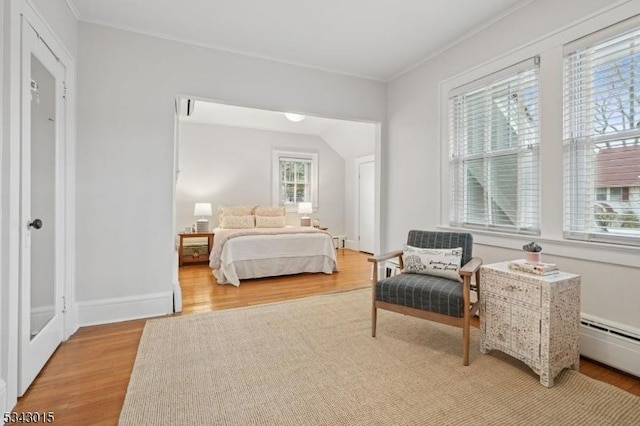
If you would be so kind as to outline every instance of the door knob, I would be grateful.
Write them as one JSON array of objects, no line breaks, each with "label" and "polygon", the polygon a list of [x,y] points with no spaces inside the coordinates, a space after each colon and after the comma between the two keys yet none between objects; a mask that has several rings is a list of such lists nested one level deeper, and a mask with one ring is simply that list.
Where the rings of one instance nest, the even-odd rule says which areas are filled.
[{"label": "door knob", "polygon": [[38,219],[34,219],[33,221],[28,224],[28,227],[36,229],[36,230],[41,228],[43,224],[42,220]]}]

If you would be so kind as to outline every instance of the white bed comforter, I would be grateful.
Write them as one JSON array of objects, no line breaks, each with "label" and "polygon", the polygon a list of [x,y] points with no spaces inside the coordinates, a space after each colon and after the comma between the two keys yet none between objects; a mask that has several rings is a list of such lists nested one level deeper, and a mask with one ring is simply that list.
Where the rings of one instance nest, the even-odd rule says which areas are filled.
[{"label": "white bed comforter", "polygon": [[241,279],[294,274],[306,272],[321,272],[329,274],[337,270],[337,260],[332,238],[328,233],[310,228],[262,228],[256,231],[219,229],[215,230],[214,246],[210,258],[210,265],[219,284],[232,284],[238,287]]}]

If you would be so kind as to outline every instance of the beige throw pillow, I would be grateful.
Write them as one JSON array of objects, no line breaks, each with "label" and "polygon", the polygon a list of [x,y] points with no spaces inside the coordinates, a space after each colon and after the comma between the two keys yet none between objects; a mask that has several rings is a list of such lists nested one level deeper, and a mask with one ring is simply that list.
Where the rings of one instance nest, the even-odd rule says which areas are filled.
[{"label": "beige throw pillow", "polygon": [[286,212],[286,208],[284,207],[260,207],[260,206],[255,208],[255,215],[258,216],[285,216]]},{"label": "beige throw pillow", "polygon": [[256,216],[256,228],[281,228],[285,227],[285,216]]},{"label": "beige throw pillow", "polygon": [[440,249],[418,248],[406,245],[403,251],[403,258],[404,268],[403,272],[436,276],[459,281],[462,281],[459,272],[461,266],[462,248],[444,249]]},{"label": "beige throw pillow", "polygon": [[230,216],[225,215],[221,217],[220,227],[227,229],[237,229],[254,228],[255,224],[255,220],[253,215],[235,216]]},{"label": "beige throw pillow", "polygon": [[218,209],[218,220],[219,226],[223,227],[222,225],[224,216],[248,216],[254,214],[255,205],[251,206],[247,205],[238,205],[236,206],[220,206]]}]

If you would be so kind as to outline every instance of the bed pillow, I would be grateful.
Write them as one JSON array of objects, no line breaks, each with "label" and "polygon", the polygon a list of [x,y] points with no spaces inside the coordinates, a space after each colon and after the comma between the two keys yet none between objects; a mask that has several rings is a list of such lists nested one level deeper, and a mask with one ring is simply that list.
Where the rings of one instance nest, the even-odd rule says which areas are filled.
[{"label": "bed pillow", "polygon": [[281,228],[285,227],[285,216],[257,216],[256,214],[255,219],[257,228]]},{"label": "bed pillow", "polygon": [[236,206],[220,206],[218,209],[218,217],[220,226],[222,227],[223,217],[226,216],[248,216],[254,214],[255,205],[238,205]]},{"label": "bed pillow", "polygon": [[253,215],[245,215],[241,216],[229,215],[225,215],[221,217],[220,227],[227,229],[239,229],[254,228],[255,224],[255,220]]},{"label": "bed pillow", "polygon": [[458,281],[462,281],[459,272],[461,266],[462,248],[444,249],[419,248],[406,245],[403,251],[403,259],[404,267],[403,272],[407,273],[422,274],[436,276]]},{"label": "bed pillow", "polygon": [[261,207],[259,206],[255,208],[255,215],[258,216],[274,217],[275,216],[285,216],[286,214],[286,208],[284,207]]}]

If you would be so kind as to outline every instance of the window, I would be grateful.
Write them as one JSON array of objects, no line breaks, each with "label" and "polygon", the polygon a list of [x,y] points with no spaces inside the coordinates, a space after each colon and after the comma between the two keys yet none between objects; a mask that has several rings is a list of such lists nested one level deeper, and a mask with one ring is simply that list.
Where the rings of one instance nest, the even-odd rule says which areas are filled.
[{"label": "window", "polygon": [[[565,183],[564,232],[566,238],[636,245],[640,245],[640,199],[632,196],[640,190],[640,73],[640,31],[628,22],[622,24],[632,30],[625,32],[624,27],[610,28],[573,43],[565,47],[564,152]],[[604,193],[607,201],[607,209],[603,211],[601,202]]]},{"label": "window", "polygon": [[[630,201],[630,188],[628,187],[622,187],[621,190],[621,201],[626,201],[626,202]],[[640,180],[640,176],[639,174],[639,178]]]},{"label": "window", "polygon": [[610,188],[610,193],[609,200],[612,201],[621,201],[622,199],[622,192],[621,188],[617,187],[618,188]]},{"label": "window", "polygon": [[287,207],[288,210],[295,211],[299,202],[311,202],[315,210],[317,206],[317,184],[318,162],[318,154],[314,153],[285,151],[273,151],[273,204]]},{"label": "window", "polygon": [[462,227],[479,227],[517,233],[539,234],[539,144],[539,58],[533,58],[452,91],[449,96],[449,119],[450,133],[449,166],[451,190],[450,225]]},{"label": "window", "polygon": [[283,205],[291,205],[306,201],[310,198],[311,186],[310,179],[311,161],[302,159],[280,158],[280,200]]}]

